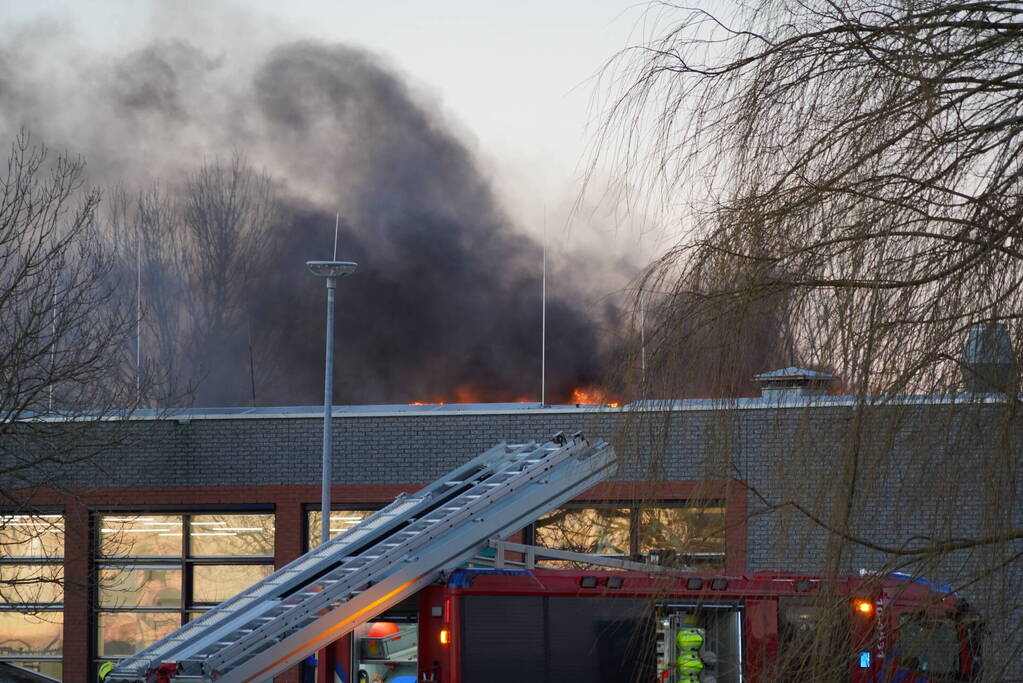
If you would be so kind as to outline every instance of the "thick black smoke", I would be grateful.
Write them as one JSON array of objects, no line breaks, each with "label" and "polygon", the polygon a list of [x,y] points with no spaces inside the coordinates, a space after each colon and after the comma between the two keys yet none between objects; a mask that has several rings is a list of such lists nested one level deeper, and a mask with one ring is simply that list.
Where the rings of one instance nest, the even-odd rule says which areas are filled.
[{"label": "thick black smoke", "polygon": [[[22,125],[52,146],[72,148],[86,156],[93,182],[142,192],[159,182],[172,215],[179,216],[188,179],[204,164],[217,164],[237,153],[276,182],[278,214],[258,245],[250,245],[251,269],[237,285],[241,315],[223,324],[217,333],[183,340],[185,362],[173,370],[202,378],[193,397],[198,405],[314,404],[321,400],[326,296],[322,282],[305,272],[304,260],[331,258],[335,207],[344,217],[339,258],[360,262],[357,274],[338,283],[335,394],[338,403],[403,402],[417,400],[539,400],[541,246],[513,226],[467,148],[423,99],[373,55],[351,47],[305,42],[286,44],[237,63],[181,42],[155,44],[114,60],[67,52],[59,69],[41,70],[31,62],[43,52],[23,39],[0,49],[0,127],[8,137]],[[568,400],[572,388],[600,381],[603,318],[588,308],[601,292],[568,289],[572,271],[591,283],[589,264],[583,258],[558,273],[559,294],[548,301],[548,401]],[[200,308],[206,288],[187,278],[171,283],[164,269],[150,268],[147,253],[142,299],[150,312],[178,321]],[[149,303],[174,290],[174,311]],[[155,341],[146,350],[150,363],[161,363]]]}]

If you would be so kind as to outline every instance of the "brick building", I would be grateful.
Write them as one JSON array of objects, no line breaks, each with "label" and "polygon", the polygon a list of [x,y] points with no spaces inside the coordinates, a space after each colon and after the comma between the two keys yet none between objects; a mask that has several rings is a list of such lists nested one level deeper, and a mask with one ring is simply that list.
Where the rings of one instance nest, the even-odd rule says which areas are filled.
[{"label": "brick building", "polygon": [[[822,571],[897,567],[954,583],[972,581],[962,592],[983,605],[997,605],[1001,594],[1023,594],[1019,559],[1005,557],[1006,544],[988,544],[936,556],[894,555],[917,544],[912,535],[951,540],[1020,529],[1023,516],[1010,494],[1019,484],[1020,423],[1012,404],[992,398],[922,397],[868,405],[846,398],[768,393],[762,398],[638,403],[620,408],[523,404],[335,407],[332,530],[341,529],[403,492],[414,490],[499,442],[537,441],[562,430],[613,441],[621,459],[618,476],[581,496],[559,517],[568,527],[538,525],[522,532],[532,542],[576,544],[582,550],[638,555],[672,543],[689,563],[732,574],[759,569]],[[30,492],[28,508],[6,511],[0,571],[5,578],[44,578],[33,594],[8,590],[0,609],[0,657],[72,682],[90,680],[98,663],[129,654],[297,556],[318,541],[322,414],[318,408],[257,408],[145,413],[89,425],[88,435],[101,454],[54,470],[51,488]],[[837,518],[850,542],[840,554],[829,547]],[[995,611],[994,623],[1019,623],[1019,611]],[[672,526],[688,529],[680,538],[653,529]],[[852,510],[836,518],[836,508]]]}]

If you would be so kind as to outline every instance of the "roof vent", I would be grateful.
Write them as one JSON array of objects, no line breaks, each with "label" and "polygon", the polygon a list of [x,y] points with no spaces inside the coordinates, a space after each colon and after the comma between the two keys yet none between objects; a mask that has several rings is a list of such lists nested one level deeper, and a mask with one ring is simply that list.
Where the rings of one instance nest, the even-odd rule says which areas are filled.
[{"label": "roof vent", "polygon": [[970,393],[1003,393],[1010,391],[1016,375],[1015,355],[1008,329],[1004,323],[988,322],[971,325],[963,353],[962,373],[966,391]]},{"label": "roof vent", "polygon": [[834,375],[817,371],[799,368],[793,366],[769,372],[755,375],[754,379],[760,383],[762,398],[780,399],[818,397],[827,395],[829,384],[839,379]]}]

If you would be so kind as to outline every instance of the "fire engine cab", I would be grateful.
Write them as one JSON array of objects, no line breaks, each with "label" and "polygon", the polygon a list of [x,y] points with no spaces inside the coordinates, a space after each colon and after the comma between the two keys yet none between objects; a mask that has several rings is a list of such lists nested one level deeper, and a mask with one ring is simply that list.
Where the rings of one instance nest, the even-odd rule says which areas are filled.
[{"label": "fire engine cab", "polygon": [[[700,575],[660,576],[637,571],[538,569],[456,569],[444,582],[424,588],[416,597],[358,629],[353,644],[352,681],[503,683],[576,681],[594,683],[726,683],[825,680],[855,683],[879,681],[969,681],[979,676],[978,619],[964,603],[933,585],[901,575],[840,577],[831,580],[802,575],[758,572],[743,576]],[[383,624],[397,637],[390,645],[406,659],[379,656],[372,632]]]}]

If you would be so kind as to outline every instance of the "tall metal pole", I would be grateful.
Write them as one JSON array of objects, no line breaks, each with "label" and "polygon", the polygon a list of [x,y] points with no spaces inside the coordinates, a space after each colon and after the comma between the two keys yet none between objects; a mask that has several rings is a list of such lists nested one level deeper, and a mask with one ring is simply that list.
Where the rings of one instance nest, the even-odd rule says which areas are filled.
[{"label": "tall metal pole", "polygon": [[543,222],[543,250],[542,273],[542,287],[541,291],[542,309],[541,350],[541,406],[546,406],[546,395],[545,391],[546,381],[546,279],[547,245],[546,205],[544,205]]},{"label": "tall metal pole", "polygon": [[305,263],[313,274],[326,280],[327,296],[327,314],[324,395],[324,409],[321,496],[321,544],[328,541],[330,533],[330,498],[332,479],[332,460],[333,442],[332,435],[334,330],[334,308],[337,279],[351,274],[357,269],[357,263],[347,261],[309,261]]},{"label": "tall metal pole", "polygon": [[334,309],[336,282],[336,277],[326,277],[327,297],[326,355],[325,364],[324,415],[322,465],[321,500],[321,545],[329,540],[332,472],[332,414],[333,392],[333,358],[334,336]]}]

